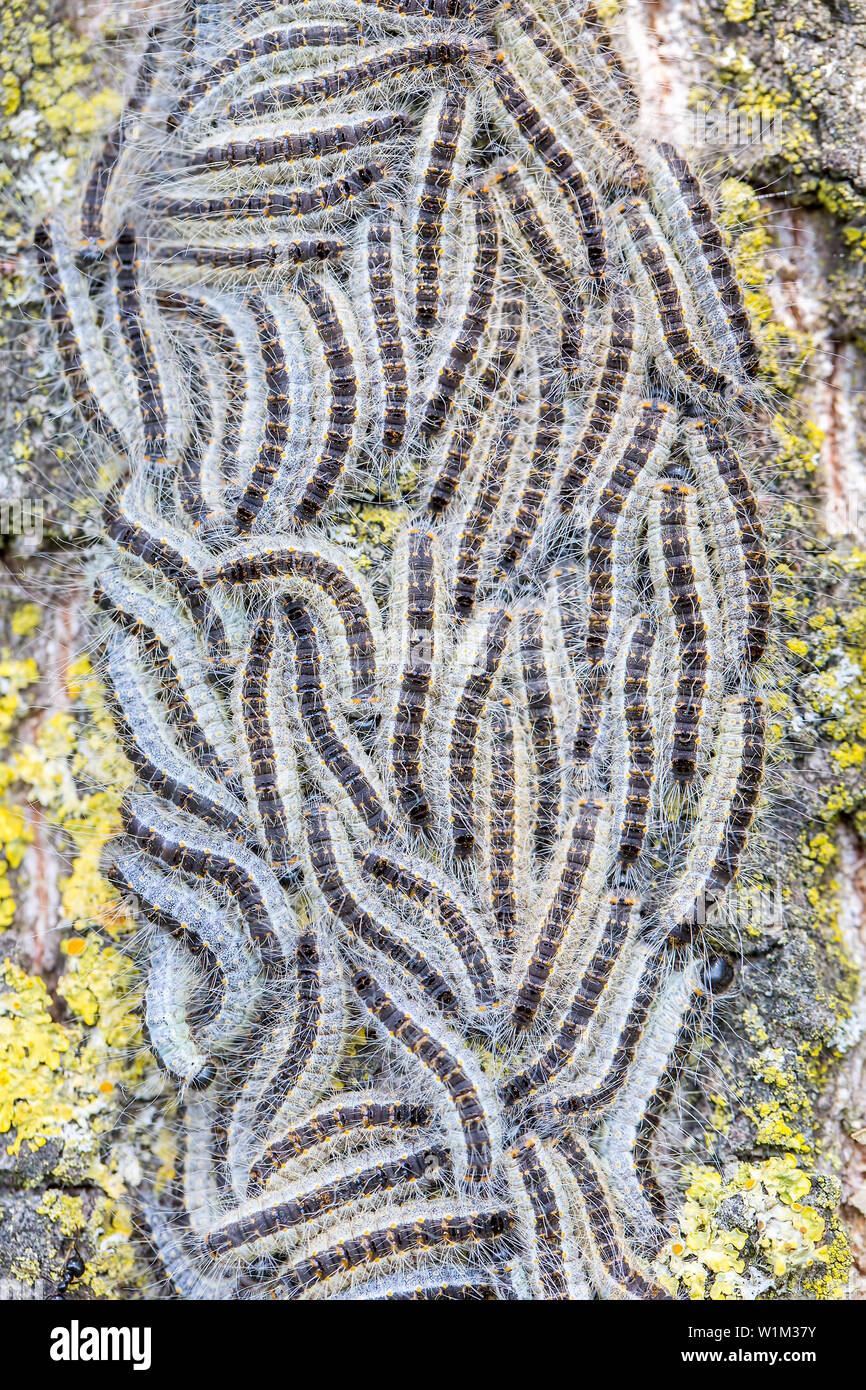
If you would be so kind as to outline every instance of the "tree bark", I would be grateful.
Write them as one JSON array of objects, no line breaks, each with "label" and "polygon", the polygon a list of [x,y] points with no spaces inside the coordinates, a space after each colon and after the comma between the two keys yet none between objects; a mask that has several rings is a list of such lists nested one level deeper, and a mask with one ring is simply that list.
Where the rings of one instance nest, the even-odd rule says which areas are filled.
[{"label": "tree bark", "polygon": [[[624,0],[607,6],[625,34],[625,55],[642,88],[645,129],[688,149],[731,216],[736,248],[751,270],[752,302],[775,412],[754,429],[759,483],[777,565],[775,614],[784,655],[770,702],[778,732],[753,873],[737,893],[738,925],[716,949],[734,972],[731,986],[717,995],[713,1036],[667,1113],[660,1141],[672,1155],[666,1180],[674,1209],[723,1250],[727,1231],[747,1232],[743,1268],[731,1275],[735,1296],[772,1289],[778,1297],[823,1298],[866,1293],[866,1098],[863,973],[866,956],[866,544],[863,401],[866,385],[866,5],[860,0]],[[20,0],[7,33],[0,140],[9,172],[2,203],[5,387],[0,405],[0,504],[8,500],[0,577],[0,757],[0,938],[0,1072],[9,1075],[7,1105],[0,1093],[0,1173],[0,1296],[149,1297],[147,1260],[130,1227],[143,1160],[173,1163],[159,1124],[160,1082],[134,1032],[122,925],[98,874],[98,845],[112,829],[112,805],[98,794],[99,773],[121,777],[97,690],[86,669],[86,563],[99,480],[89,476],[82,436],[58,383],[44,330],[30,242],[34,225],[76,180],[75,167],[118,106],[111,69],[135,12],[111,26],[112,6],[73,11]],[[817,1213],[794,1258],[775,1271],[749,1202],[756,1181],[769,1198],[793,1169],[809,1180],[800,1202]],[[854,1259],[849,1280],[844,1228]]]}]

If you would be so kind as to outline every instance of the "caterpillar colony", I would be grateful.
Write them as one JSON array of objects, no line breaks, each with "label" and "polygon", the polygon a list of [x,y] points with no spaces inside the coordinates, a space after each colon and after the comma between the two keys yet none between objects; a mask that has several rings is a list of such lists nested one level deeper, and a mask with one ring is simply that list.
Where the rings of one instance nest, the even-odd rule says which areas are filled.
[{"label": "caterpillar colony", "polygon": [[[663,1110],[708,1021],[707,918],[737,874],[764,774],[764,722],[756,667],[768,643],[769,583],[761,520],[742,456],[747,425],[760,408],[755,340],[710,196],[675,149],[638,134],[635,88],[592,4],[535,0],[186,0],[149,31],[124,111],[93,165],[79,206],[40,225],[35,244],[61,367],[112,485],[104,499],[93,607],[111,711],[136,778],[104,867],[141,922],[146,962],[145,1033],[177,1096],[172,1118],[182,1159],[174,1190],[142,1197],[142,1224],[173,1288],[186,1298],[555,1299],[664,1298],[652,1262],[669,1229],[653,1143]],[[352,544],[352,519],[363,500],[391,508],[399,532],[386,559]]]}]

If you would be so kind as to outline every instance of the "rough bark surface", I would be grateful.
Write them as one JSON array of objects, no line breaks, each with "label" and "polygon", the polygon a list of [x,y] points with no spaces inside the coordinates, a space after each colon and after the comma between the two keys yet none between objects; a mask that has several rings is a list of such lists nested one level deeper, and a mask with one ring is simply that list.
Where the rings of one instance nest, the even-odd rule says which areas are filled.
[{"label": "rough bark surface", "polygon": [[[740,890],[739,932],[715,943],[734,971],[731,986],[718,1000],[715,1035],[664,1125],[671,1152],[668,1186],[687,1238],[669,1264],[694,1297],[704,1296],[708,1272],[692,1251],[709,1246],[734,1295],[822,1298],[866,1294],[866,1092],[863,975],[866,959],[866,541],[863,399],[866,386],[866,4],[809,0],[625,0],[616,6],[651,121],[698,156],[726,203],[739,209],[741,264],[749,263],[767,383],[778,392],[779,410],[763,450],[767,512],[778,563],[776,609],[790,663],[778,680],[776,760],[755,860],[762,868]],[[114,827],[114,801],[100,788],[124,776],[86,659],[85,600],[92,489],[73,416],[54,378],[28,245],[33,222],[75,177],[75,165],[119,106],[114,63],[135,20],[135,6],[69,9],[15,0],[3,39],[0,143],[8,171],[2,191],[3,397],[0,403],[0,503],[23,498],[39,505],[14,511],[0,542],[0,963],[0,1270],[0,1296],[160,1297],[132,1230],[131,1212],[145,1152],[171,1168],[172,1154],[161,1147],[159,1079],[136,1033],[130,969],[119,947],[126,929],[98,872],[98,847]],[[358,521],[364,543],[374,548],[385,520],[371,508]],[[792,1199],[812,1215],[788,1231]],[[757,114],[768,134],[741,139]]]}]

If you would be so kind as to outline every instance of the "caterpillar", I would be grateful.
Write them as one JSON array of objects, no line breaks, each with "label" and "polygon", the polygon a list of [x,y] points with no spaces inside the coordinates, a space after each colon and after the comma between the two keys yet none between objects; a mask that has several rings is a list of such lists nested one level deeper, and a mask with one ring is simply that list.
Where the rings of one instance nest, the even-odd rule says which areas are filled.
[{"label": "caterpillar", "polygon": [[312,262],[323,262],[341,257],[345,250],[345,241],[336,237],[320,237],[242,246],[211,247],[164,244],[153,248],[153,261],[173,265],[187,263],[200,268],[236,270],[252,270],[288,268]]},{"label": "caterpillar", "polygon": [[315,883],[327,907],[346,928],[375,950],[391,960],[416,981],[425,994],[440,1008],[449,1011],[456,1006],[455,994],[448,981],[420,950],[416,950],[405,938],[400,938],[388,924],[386,913],[363,895],[363,885],[359,885],[358,894],[352,893],[350,882],[354,867],[344,842],[335,842],[328,808],[320,807],[305,814],[308,855]]},{"label": "caterpillar", "polygon": [[498,1003],[497,984],[487,938],[470,918],[470,914],[447,885],[425,877],[420,868],[402,858],[398,860],[386,850],[373,850],[362,859],[362,869],[380,882],[385,883],[409,899],[424,903],[437,915],[447,935],[459,953],[470,979],[473,993],[480,1008],[487,1009]]},{"label": "caterpillar", "polygon": [[623,769],[618,794],[619,841],[617,855],[621,864],[630,865],[640,857],[645,841],[655,763],[655,751],[651,712],[649,706],[649,671],[656,634],[652,621],[645,615],[641,615],[627,634],[613,677],[613,699],[617,717],[614,722],[621,744],[619,759]]},{"label": "caterpillar", "polygon": [[157,75],[164,34],[163,26],[156,26],[148,33],[148,40],[139,63],[134,86],[126,102],[120,119],[108,134],[90,172],[83,196],[81,210],[81,240],[86,259],[95,260],[104,255],[107,242],[104,224],[105,206],[111,184],[122,158],[135,117],[146,105]]},{"label": "caterpillar", "polygon": [[332,716],[324,692],[320,654],[315,626],[307,609],[299,600],[285,599],[282,609],[294,653],[294,690],[299,718],[309,741],[308,767],[314,767],[326,786],[339,787],[350,805],[369,830],[381,833],[388,828],[391,818],[384,793],[379,788],[373,771],[352,736],[344,733],[343,722],[339,715]]},{"label": "caterpillar", "polygon": [[504,492],[509,467],[518,438],[515,414],[508,414],[489,444],[472,500],[462,521],[454,587],[454,601],[460,615],[467,616],[472,612],[480,586],[485,578],[487,567],[484,563],[484,554],[488,537]]},{"label": "caterpillar", "polygon": [[490,313],[499,258],[499,238],[495,215],[489,200],[482,192],[473,193],[474,202],[470,206],[474,228],[474,251],[471,280],[459,330],[448,351],[446,359],[439,371],[434,389],[423,408],[421,423],[421,431],[428,436],[436,434],[443,428],[454,405],[456,394],[464,379],[467,368],[475,356]]},{"label": "caterpillar", "polygon": [[550,284],[559,305],[561,320],[560,360],[565,371],[576,371],[580,365],[584,331],[584,308],[577,279],[571,266],[543,218],[529,188],[521,179],[517,167],[513,165],[497,171],[490,185],[495,189],[502,189],[506,206],[543,279]]},{"label": "caterpillar", "polygon": [[367,242],[367,273],[380,372],[382,377],[383,394],[381,436],[382,447],[390,453],[400,450],[407,430],[410,389],[408,351],[399,315],[395,283],[395,244],[399,233],[392,223],[373,221],[369,226]]},{"label": "caterpillar", "polygon": [[[207,588],[218,585],[230,588],[286,580],[288,588],[296,586],[325,624],[333,651],[335,642],[342,641],[351,675],[351,699],[359,702],[376,699],[376,650],[382,644],[381,621],[376,604],[363,577],[339,549],[320,541],[305,544],[279,537],[261,537],[256,542],[225,550],[219,563],[203,571],[202,584]],[[335,621],[328,622],[328,613],[334,615]]]},{"label": "caterpillar", "polygon": [[559,395],[559,381],[551,363],[541,363],[540,368],[538,417],[528,470],[514,508],[514,520],[504,539],[494,573],[495,578],[502,579],[518,568],[532,545],[540,519],[551,477],[556,469],[561,441],[564,412]]},{"label": "caterpillar", "polygon": [[655,582],[667,598],[666,607],[672,619],[676,637],[677,669],[670,762],[673,779],[682,785],[692,782],[697,771],[706,727],[711,726],[720,672],[716,634],[719,627],[717,609],[698,527],[695,495],[688,485],[663,482],[656,489],[648,529],[650,557]]},{"label": "caterpillar", "polygon": [[[98,338],[96,325],[88,311],[88,301],[69,280],[77,275],[74,267],[63,254],[63,242],[57,245],[57,229],[44,222],[35,230],[34,243],[42,281],[43,292],[59,359],[72,398],[85,421],[101,433],[120,456],[127,454],[123,432],[115,422],[126,418],[117,383],[110,380],[108,359],[101,363],[104,350]],[[73,293],[82,306],[73,318]]]},{"label": "caterpillar", "polygon": [[277,736],[278,721],[274,716],[280,697],[280,663],[277,650],[277,633],[274,618],[268,614],[253,632],[236,687],[236,707],[237,723],[243,731],[241,745],[247,766],[248,802],[254,814],[270,861],[279,875],[291,877],[298,862],[296,816],[298,793],[296,758],[292,746]]},{"label": "caterpillar", "polygon": [[228,719],[210,682],[207,659],[194,633],[190,633],[165,600],[126,580],[116,569],[109,568],[101,573],[94,585],[93,596],[98,607],[117,624],[138,637],[147,655],[149,664],[158,676],[166,717],[202,768],[236,795],[242,795],[237,777]]},{"label": "caterpillar", "polygon": [[552,173],[572,213],[582,241],[589,275],[595,281],[603,281],[607,260],[606,233],[597,198],[583,171],[544,120],[501,55],[495,55],[490,60],[491,75],[495,92],[504,110],[514,123],[526,143]]},{"label": "caterpillar", "polygon": [[664,363],[673,386],[689,396],[732,404],[744,399],[744,389],[725,371],[707,359],[700,347],[702,334],[689,326],[686,289],[651,213],[638,199],[620,204],[617,210],[623,221],[625,250],[634,268],[637,282],[652,308],[650,320],[654,333],[659,361]]},{"label": "caterpillar", "polygon": [[723,604],[726,639],[732,650],[732,658],[750,666],[760,659],[767,646],[770,609],[770,585],[766,547],[759,511],[746,474],[725,434],[712,421],[695,420],[686,434],[686,444],[698,476],[698,483],[706,508],[715,507],[717,520],[713,535],[714,549],[724,574]]},{"label": "caterpillar", "polygon": [[581,429],[567,464],[558,480],[557,497],[559,511],[566,516],[571,513],[582,494],[590,488],[593,475],[606,460],[617,422],[632,403],[633,383],[641,368],[642,359],[637,338],[637,321],[634,303],[627,294],[623,293],[611,299],[609,328],[604,341],[604,356],[588,419]]},{"label": "caterpillar", "polygon": [[283,30],[271,31],[253,38],[231,51],[209,68],[191,84],[181,100],[173,106],[167,118],[169,128],[175,128],[210,91],[214,85],[259,58],[294,49],[305,49],[309,47],[349,47],[353,41],[361,39],[361,30],[359,25],[338,24],[334,25],[299,25]]},{"label": "caterpillar", "polygon": [[670,230],[672,237],[688,255],[691,278],[698,286],[698,300],[711,331],[720,333],[738,359],[742,372],[749,378],[755,378],[759,363],[759,355],[740,288],[721,234],[696,177],[687,164],[670,145],[660,144],[651,162],[653,184],[664,222]]},{"label": "caterpillar", "polygon": [[467,92],[458,87],[444,92],[426,119],[430,132],[429,149],[421,172],[414,229],[414,315],[416,327],[421,333],[429,333],[439,317],[441,243],[443,231],[443,220],[467,111]]},{"label": "caterpillar", "polygon": [[166,462],[168,448],[166,415],[161,384],[150,340],[150,333],[143,322],[141,301],[137,283],[137,244],[131,228],[124,226],[118,237],[115,250],[115,270],[118,312],[122,330],[132,362],[136,382],[141,415],[145,458],[148,463],[157,467]]},{"label": "caterpillar", "polygon": [[[450,831],[455,854],[462,858],[472,854],[476,843],[475,768],[480,721],[505,652],[513,616],[508,610],[494,608],[484,615],[484,625],[476,634],[465,664],[469,668],[465,681],[456,684],[450,706],[452,712],[447,722],[448,734],[447,766]],[[462,664],[457,667],[458,679],[462,673]]]},{"label": "caterpillar", "polygon": [[627,553],[633,547],[639,509],[667,455],[675,422],[673,411],[665,402],[648,401],[641,404],[638,422],[624,451],[613,467],[589,524],[587,545],[589,593],[586,639],[587,656],[592,664],[598,665],[608,660],[621,634],[629,581],[620,568]]},{"label": "caterpillar", "polygon": [[756,339],[711,198],[680,153],[643,135],[635,84],[593,5],[479,0],[240,0],[220,7],[170,0],[78,199],[41,222],[33,242],[57,364],[103,489],[92,591],[93,645],[131,782],[103,868],[141,926],[142,1023],[174,1103],[164,1118],[178,1145],[178,1179],[165,1190],[144,1160],[141,1223],[172,1288],[186,1298],[362,1298],[403,1301],[662,1297],[651,1268],[666,1212],[653,1141],[707,1015],[701,940],[745,862],[761,805],[767,738],[761,683],[772,636],[770,567],[747,437],[761,426]]},{"label": "caterpillar", "polygon": [[466,405],[462,415],[452,432],[445,460],[434,479],[427,505],[432,514],[441,514],[450,504],[460,484],[463,473],[470,462],[484,413],[491,405],[511,371],[522,334],[522,300],[509,300],[504,303],[494,350],[480,374],[474,395]]},{"label": "caterpillar", "polygon": [[471,53],[469,45],[461,42],[433,41],[384,51],[378,56],[293,84],[275,86],[267,92],[230,105],[227,112],[230,123],[237,125],[260,116],[272,116],[279,112],[345,96],[424,67],[451,66],[458,67],[469,60]]},{"label": "caterpillar", "polygon": [[606,824],[605,807],[599,802],[580,803],[567,836],[564,857],[551,876],[554,889],[540,932],[532,946],[526,964],[517,963],[520,977],[512,1010],[513,1026],[526,1029],[531,1024],[556,966],[558,957],[570,934],[580,931],[581,919],[595,908],[593,888],[597,888],[601,858],[605,853]]},{"label": "caterpillar", "polygon": [[527,714],[534,774],[534,848],[539,860],[547,857],[555,847],[562,803],[563,779],[559,726],[561,722],[562,701],[557,694],[558,672],[556,668],[556,655],[544,630],[544,613],[537,609],[523,612],[519,620],[519,651],[521,703]]},{"label": "caterpillar", "polygon": [[437,593],[442,583],[436,560],[433,537],[429,533],[413,530],[408,533],[405,546],[399,554],[394,581],[395,593],[406,596],[405,615],[400,614],[401,637],[397,662],[398,682],[393,699],[393,717],[387,727],[387,738],[391,748],[391,773],[399,806],[412,825],[423,826],[430,820],[430,806],[424,790],[421,762],[423,728],[440,660],[437,649]]}]

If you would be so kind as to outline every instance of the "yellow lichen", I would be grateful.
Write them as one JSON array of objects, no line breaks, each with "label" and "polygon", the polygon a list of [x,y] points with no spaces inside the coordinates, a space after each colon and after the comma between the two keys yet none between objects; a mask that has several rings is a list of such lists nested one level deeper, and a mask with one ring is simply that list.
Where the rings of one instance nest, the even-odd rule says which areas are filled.
[{"label": "yellow lichen", "polygon": [[[799,1166],[797,1156],[787,1154],[756,1163],[739,1163],[726,1179],[713,1167],[692,1164],[686,1171],[688,1185],[678,1217],[677,1231],[662,1250],[655,1266],[662,1285],[674,1295],[684,1291],[693,1299],[727,1300],[777,1296],[796,1292],[810,1280],[815,1297],[830,1298],[843,1296],[850,1260],[837,1243],[838,1225],[832,1213],[802,1200],[813,1192],[816,1177]],[[827,1237],[834,1246],[832,1277],[828,1277],[830,1258]]]},{"label": "yellow lichen", "polygon": [[71,1012],[92,1027],[97,1021],[109,1047],[120,1047],[129,1042],[137,1032],[137,1020],[129,1008],[130,991],[134,987],[136,975],[128,957],[112,946],[103,946],[93,932],[87,938],[84,950],[68,957],[68,966],[58,985],[58,993],[66,1002]]},{"label": "yellow lichen", "polygon": [[725,18],[732,22],[743,22],[750,19],[754,16],[755,0],[727,0],[725,11]]},{"label": "yellow lichen", "polygon": [[40,626],[44,612],[36,603],[25,603],[20,605],[13,611],[11,623],[13,634],[18,637],[26,637],[30,635]]},{"label": "yellow lichen", "polygon": [[[100,872],[100,857],[104,844],[120,827],[118,810],[121,796],[130,779],[130,769],[118,745],[101,690],[88,658],[84,655],[70,665],[67,683],[68,694],[84,712],[79,718],[62,709],[44,720],[33,742],[25,742],[0,768],[0,786],[10,798],[24,799],[38,805],[63,832],[74,850],[70,874],[59,881],[62,920],[78,931],[97,925],[117,935],[129,925],[118,911],[117,896]],[[0,807],[0,843],[9,867],[19,865],[23,848],[33,837],[18,806]],[[6,910],[3,895],[3,866],[0,860],[0,922]],[[99,790],[82,791],[83,785],[96,783]],[[36,679],[35,667],[24,674]]]},{"label": "yellow lichen", "polygon": [[9,731],[21,712],[20,693],[39,679],[39,671],[33,659],[17,660],[10,658],[6,651],[0,661],[0,749],[9,745]]},{"label": "yellow lichen", "polygon": [[0,994],[0,1134],[15,1130],[15,1138],[6,1151],[17,1156],[25,1139],[34,1147],[42,1147],[49,1136],[59,1133],[64,1120],[72,1119],[75,1105],[59,1098],[56,1077],[70,1044],[65,1031],[51,1019],[49,994],[41,978],[28,976],[6,959],[2,977],[9,990]]},{"label": "yellow lichen", "polygon": [[[134,1003],[132,967],[124,957],[104,959],[104,951],[86,965],[87,972],[81,984],[82,1010],[72,1010],[99,1025],[91,1030],[75,1020],[64,1026],[52,1017],[53,1002],[42,979],[27,974],[7,960],[1,973],[6,988],[0,995],[0,1133],[15,1132],[7,1152],[17,1154],[25,1141],[33,1148],[41,1148],[50,1137],[61,1137],[70,1150],[68,1160],[83,1156],[87,1172],[98,1181],[103,1169],[93,1137],[111,1126],[115,1110],[111,1100],[117,1082],[127,1082],[144,1065],[138,1045],[138,1024],[131,1010]],[[135,1044],[135,1055],[125,1053],[124,1044]]]},{"label": "yellow lichen", "polygon": [[[43,981],[7,962],[2,978],[6,987],[0,995],[0,1132],[10,1136],[9,1152],[18,1155],[23,1144],[38,1150],[52,1138],[60,1141],[59,1156],[51,1162],[55,1179],[101,1187],[114,1203],[122,1198],[126,1182],[111,1153],[103,1155],[100,1136],[114,1126],[122,1090],[147,1066],[136,1015],[137,976],[128,958],[91,929],[95,926],[118,933],[127,927],[112,889],[99,872],[99,856],[106,839],[119,829],[118,804],[129,775],[88,659],[82,656],[69,670],[69,694],[78,709],[59,709],[42,718],[32,739],[12,745],[11,729],[26,713],[26,690],[39,679],[35,662],[14,661],[5,654],[0,664],[0,737],[8,751],[0,769],[0,924],[9,922],[14,903],[9,878],[20,867],[33,836],[27,804],[65,837],[65,847],[73,849],[70,875],[60,880],[61,924],[73,928],[67,944],[60,943],[67,964],[53,998]],[[105,1215],[109,1247],[122,1239]],[[104,1294],[110,1293],[109,1263],[103,1270]]]}]

